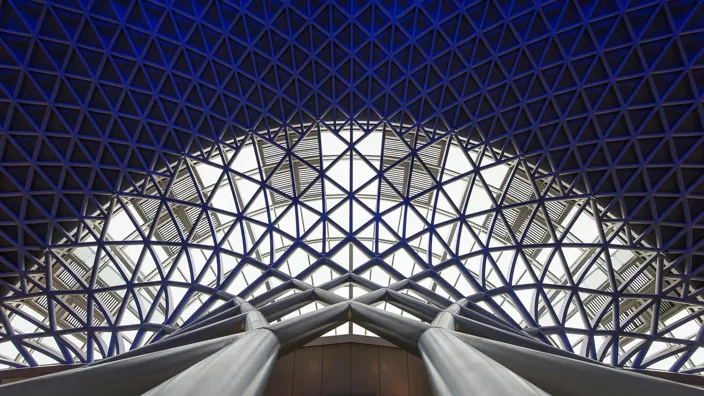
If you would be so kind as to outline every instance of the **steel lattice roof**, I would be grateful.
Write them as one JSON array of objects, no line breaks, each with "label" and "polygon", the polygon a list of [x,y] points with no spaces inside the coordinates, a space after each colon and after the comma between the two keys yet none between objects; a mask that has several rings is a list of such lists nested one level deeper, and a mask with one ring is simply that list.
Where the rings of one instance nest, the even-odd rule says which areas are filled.
[{"label": "steel lattice roof", "polygon": [[[575,1],[437,1],[389,4],[385,2],[71,1],[16,1],[0,2],[0,324],[0,365],[13,366],[93,361],[141,346],[236,296],[248,299],[294,277],[317,287],[352,272],[382,287],[407,278],[450,300],[466,299],[558,347],[615,365],[697,373],[704,369],[702,344],[702,258],[704,251],[704,107],[704,1],[579,2]],[[362,284],[344,284],[333,291],[347,298],[366,292]],[[359,331],[350,325],[335,332]]]}]

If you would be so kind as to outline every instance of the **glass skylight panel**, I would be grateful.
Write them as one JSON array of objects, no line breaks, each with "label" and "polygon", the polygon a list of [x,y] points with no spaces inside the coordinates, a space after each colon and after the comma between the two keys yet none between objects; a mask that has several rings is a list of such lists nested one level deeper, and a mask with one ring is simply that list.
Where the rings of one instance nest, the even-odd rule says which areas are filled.
[{"label": "glass skylight panel", "polygon": [[[704,372],[702,291],[701,166],[704,124],[701,117],[701,0],[683,7],[677,2],[539,2],[496,9],[495,2],[464,7],[454,2],[360,3],[351,8],[335,2],[285,2],[273,8],[241,7],[235,2],[67,2],[0,0],[0,177],[0,368],[53,363],[86,363],[140,347],[238,297],[249,301],[285,282],[320,287],[347,275],[348,279],[327,290],[349,299],[406,280],[406,294],[425,287],[428,294],[480,307],[510,324],[527,328],[541,340],[609,364],[697,373]],[[355,326],[345,325],[331,332],[371,334]],[[67,23],[66,15],[80,16],[81,23]],[[623,42],[623,26],[634,36]]]},{"label": "glass skylight panel", "polygon": [[[108,247],[87,236],[84,244],[58,256],[78,266],[72,272],[57,266],[56,276],[67,281],[64,287],[79,288],[74,272],[86,277],[99,257],[98,283],[108,290],[105,295],[118,302],[97,317],[109,330],[101,335],[104,345],[113,343],[110,332],[120,334],[123,351],[143,344],[159,333],[151,329],[145,339],[133,328],[143,322],[181,324],[194,314],[214,309],[230,296],[253,297],[282,283],[282,276],[300,279],[317,288],[376,259],[379,263],[356,273],[382,287],[438,267],[443,284],[427,276],[417,279],[418,284],[445,298],[467,297],[482,307],[524,327],[545,326],[556,333],[547,334],[554,343],[562,331],[576,352],[594,356],[596,351],[582,350],[589,329],[612,326],[611,314],[600,315],[609,299],[598,297],[612,292],[608,271],[628,269],[651,258],[617,238],[605,247],[588,199],[560,198],[559,191],[535,192],[517,158],[499,160],[481,146],[465,152],[452,132],[437,132],[432,138],[421,129],[400,134],[396,126],[382,124],[366,132],[352,122],[336,133],[321,125],[301,134],[289,130],[287,139],[272,139],[254,132],[243,139],[237,149],[227,149],[208,160],[189,157],[178,171],[179,179],[170,190],[147,189],[144,197],[129,195],[120,198],[107,227]],[[362,296],[367,291],[347,282],[330,291],[347,299]],[[16,332],[29,334],[40,330],[20,315],[10,314],[10,320]],[[693,321],[670,331],[674,338],[692,339]],[[635,293],[651,293],[653,273],[646,274],[646,282],[628,289]],[[87,346],[85,333],[67,333],[67,340]],[[286,319],[324,306],[312,303],[287,315]],[[23,356],[1,352],[5,358],[23,364]],[[401,311],[385,301],[378,306],[392,312]],[[351,328],[347,324],[329,333],[346,334]],[[622,348],[639,341],[635,338],[623,337]],[[582,322],[580,310],[585,309],[592,324]],[[351,325],[354,334],[372,334]],[[507,286],[515,289],[515,296],[502,292]],[[596,343],[608,343],[603,336],[593,336]],[[208,298],[213,290],[221,291],[218,299]],[[153,200],[150,194],[164,194],[164,200]],[[323,258],[331,261],[308,270]],[[629,277],[617,276],[617,287]],[[152,286],[130,288],[133,282]],[[664,319],[667,325],[682,315]],[[648,332],[645,324],[634,331]],[[165,281],[165,290],[153,285]],[[653,365],[663,368],[670,360]],[[103,232],[99,223],[94,232]]]}]

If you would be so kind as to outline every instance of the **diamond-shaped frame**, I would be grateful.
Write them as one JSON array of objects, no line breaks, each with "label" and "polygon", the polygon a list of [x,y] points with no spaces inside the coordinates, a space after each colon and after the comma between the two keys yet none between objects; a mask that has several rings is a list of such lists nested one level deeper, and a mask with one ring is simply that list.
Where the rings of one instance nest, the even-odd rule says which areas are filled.
[{"label": "diamond-shaped frame", "polygon": [[[576,2],[433,2],[410,4],[317,2],[303,5],[274,2],[52,2],[4,1],[0,6],[0,276],[3,365],[20,366],[51,362],[85,362],[119,353],[156,339],[238,295],[247,299],[293,277],[317,286],[351,273],[383,286],[408,278],[445,298],[481,304],[503,320],[532,331],[550,343],[614,365],[699,372],[701,331],[702,193],[702,14],[702,1]],[[337,291],[353,298],[362,289],[348,284]],[[399,209],[404,220],[393,226],[387,220]]]}]

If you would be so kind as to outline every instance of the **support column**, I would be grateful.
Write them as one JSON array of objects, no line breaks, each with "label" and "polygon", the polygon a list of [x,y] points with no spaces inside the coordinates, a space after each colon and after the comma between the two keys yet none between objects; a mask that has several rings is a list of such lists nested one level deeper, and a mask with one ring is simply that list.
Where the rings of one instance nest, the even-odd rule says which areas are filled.
[{"label": "support column", "polygon": [[138,395],[148,391],[161,383],[229,346],[244,335],[234,335],[200,342],[115,361],[95,366],[88,365],[70,370],[0,386],[0,394],[4,396],[21,396],[50,394],[54,396],[92,396],[96,395],[109,396]]},{"label": "support column", "polygon": [[214,355],[193,366],[144,394],[148,396],[185,396],[189,395],[210,396],[257,396],[263,393],[278,355],[280,345],[278,339],[271,330],[262,328],[250,331],[235,343]]},{"label": "support column", "polygon": [[241,304],[243,314],[246,318],[247,331],[237,342],[186,370],[144,394],[148,396],[184,396],[188,395],[211,396],[260,396],[265,390],[272,370],[279,353],[285,354],[347,321],[348,302],[343,302],[281,323],[270,326],[263,314],[247,303]]},{"label": "support column", "polygon": [[590,396],[595,395],[627,395],[650,396],[670,395],[687,396],[704,395],[704,390],[687,385],[599,364],[590,363],[570,357],[561,356],[465,334],[456,334],[457,338],[529,381],[556,395]]},{"label": "support column", "polygon": [[178,335],[184,334],[210,325],[235,316],[239,314],[241,307],[237,305],[221,312],[207,317],[208,318],[203,318],[188,325],[180,328],[172,333],[167,337],[163,339],[172,338]]},{"label": "support column", "polygon": [[245,331],[248,331],[265,327],[270,325],[265,316],[249,303],[243,300],[242,300],[240,305],[241,307],[241,311],[246,314]]},{"label": "support column", "polygon": [[460,340],[447,330],[439,328],[430,328],[424,332],[420,338],[419,347],[434,395],[472,395],[491,396],[526,395],[545,396],[549,394]]},{"label": "support column", "polygon": [[456,325],[454,319],[454,315],[460,312],[460,305],[455,303],[451,305],[437,315],[434,319],[431,324],[434,326],[444,328],[450,330],[454,330]]},{"label": "support column", "polygon": [[596,364],[600,363],[589,359],[546,344],[535,339],[499,328],[456,315],[454,317],[457,330],[464,333],[484,338],[539,351],[567,357]]},{"label": "support column", "polygon": [[241,314],[236,316],[184,333],[161,339],[160,341],[117,355],[89,364],[93,366],[101,365],[129,358],[178,347],[199,342],[231,335],[241,332],[245,330],[246,314]]}]

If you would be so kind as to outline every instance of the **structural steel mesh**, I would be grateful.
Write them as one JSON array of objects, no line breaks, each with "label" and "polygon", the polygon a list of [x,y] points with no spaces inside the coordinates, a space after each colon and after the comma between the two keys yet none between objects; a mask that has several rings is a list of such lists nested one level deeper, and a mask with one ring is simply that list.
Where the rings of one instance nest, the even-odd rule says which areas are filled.
[{"label": "structural steel mesh", "polygon": [[[704,14],[701,1],[636,1],[623,6],[612,0],[595,2],[432,2],[405,5],[382,2],[160,2],[154,1],[0,2],[0,329],[0,364],[13,367],[50,363],[92,362],[151,343],[238,297],[250,300],[294,278],[349,299],[407,279],[435,296],[405,287],[399,291],[426,304],[461,301],[559,348],[614,365],[697,373],[704,369],[701,290],[704,135],[702,121]],[[282,319],[323,307],[323,302],[311,301]],[[383,302],[381,308],[421,320],[427,319]],[[332,333],[365,331],[347,324]]]}]

